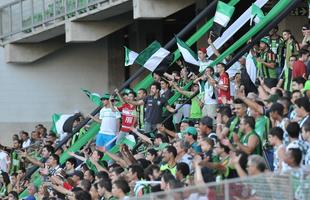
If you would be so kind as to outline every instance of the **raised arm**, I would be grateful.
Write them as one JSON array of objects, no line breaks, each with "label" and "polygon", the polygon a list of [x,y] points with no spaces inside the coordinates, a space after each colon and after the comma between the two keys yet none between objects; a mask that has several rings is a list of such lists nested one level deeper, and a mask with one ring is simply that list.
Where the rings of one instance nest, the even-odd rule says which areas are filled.
[{"label": "raised arm", "polygon": [[118,89],[115,89],[114,91],[119,98],[121,103],[124,104],[125,102],[123,98],[119,93]]},{"label": "raised arm", "polygon": [[211,38],[211,33],[208,39],[208,43],[209,45],[212,49],[215,55],[218,57],[220,56],[220,53],[219,52],[214,45]]},{"label": "raised arm", "polygon": [[68,156],[69,155],[75,158],[84,162],[87,160],[85,157],[77,155],[73,152],[68,152]]},{"label": "raised arm", "polygon": [[42,168],[44,167],[44,163],[43,163],[40,161],[34,158],[30,157],[27,153],[28,152],[23,152],[20,154],[22,155],[20,156],[25,158],[34,165],[38,166]]},{"label": "raised arm", "polygon": [[131,131],[135,133],[139,137],[146,142],[152,145],[153,145],[153,144],[152,140],[148,137],[140,133],[136,128],[132,127],[131,126]]}]

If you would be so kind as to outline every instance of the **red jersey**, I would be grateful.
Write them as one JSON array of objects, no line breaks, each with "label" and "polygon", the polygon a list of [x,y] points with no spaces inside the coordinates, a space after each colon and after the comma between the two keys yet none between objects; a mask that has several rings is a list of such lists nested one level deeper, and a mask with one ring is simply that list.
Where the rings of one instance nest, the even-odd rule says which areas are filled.
[{"label": "red jersey", "polygon": [[302,61],[298,60],[294,63],[292,72],[293,78],[293,79],[299,77],[303,77],[306,73],[306,66]]},{"label": "red jersey", "polygon": [[218,104],[223,104],[222,99],[226,97],[226,98],[228,102],[231,98],[230,93],[230,83],[228,74],[225,72],[221,74],[219,80],[218,84],[221,86],[226,86],[227,88],[227,90],[226,91],[222,89],[218,89]]},{"label": "red jersey", "polygon": [[125,132],[129,132],[131,131],[130,128],[131,127],[135,125],[134,122],[135,124],[136,113],[135,106],[128,104],[123,104],[122,106],[118,108],[121,113],[122,118],[121,131]]}]

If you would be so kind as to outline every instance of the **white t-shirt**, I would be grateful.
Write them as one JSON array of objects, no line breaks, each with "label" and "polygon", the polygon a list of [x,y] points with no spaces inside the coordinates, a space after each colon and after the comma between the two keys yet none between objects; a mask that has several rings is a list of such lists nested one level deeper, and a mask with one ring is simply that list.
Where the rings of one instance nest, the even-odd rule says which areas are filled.
[{"label": "white t-shirt", "polygon": [[2,151],[0,153],[0,170],[6,172],[7,172],[8,168],[7,170],[7,164],[10,163],[10,160],[7,153]]},{"label": "white t-shirt", "polygon": [[199,60],[198,62],[199,64],[199,73],[203,72],[212,62],[212,60],[208,60],[204,61]]},{"label": "white t-shirt", "polygon": [[[119,126],[118,128],[119,123],[117,123],[121,117],[121,115],[119,111],[113,111],[111,110],[113,109],[104,107],[100,110],[99,119],[101,119],[102,120],[100,129],[100,133],[106,134],[109,135],[115,135],[119,130]],[[115,109],[117,110],[116,107]]]},{"label": "white t-shirt", "polygon": [[22,148],[26,148],[30,146],[31,142],[31,140],[29,139],[25,141],[24,141],[22,145]]}]

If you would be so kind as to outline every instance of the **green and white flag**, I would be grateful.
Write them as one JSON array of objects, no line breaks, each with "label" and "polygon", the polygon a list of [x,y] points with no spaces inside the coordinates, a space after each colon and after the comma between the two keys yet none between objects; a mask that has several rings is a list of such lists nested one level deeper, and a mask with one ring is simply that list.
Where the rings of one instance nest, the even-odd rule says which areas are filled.
[{"label": "green and white flag", "polygon": [[51,130],[55,133],[59,135],[60,140],[61,140],[65,137],[65,133],[69,130],[73,131],[72,130],[72,127],[74,120],[69,120],[75,115],[71,114],[53,114],[52,117],[52,125]]},{"label": "green and white flag", "polygon": [[235,9],[234,7],[227,4],[221,1],[219,1],[217,7],[214,19],[214,22],[218,24],[223,27],[226,27],[230,20],[233,14]]},{"label": "green and white flag", "polygon": [[98,106],[102,106],[101,97],[98,93],[93,93],[85,89],[81,89],[84,93],[94,104]]},{"label": "green and white flag", "polygon": [[183,41],[177,37],[176,38],[178,48],[182,55],[185,61],[194,65],[195,65],[199,66],[198,57],[196,53]]},{"label": "green and white flag", "polygon": [[139,54],[129,49],[125,46],[124,45],[125,51],[125,64],[123,65],[128,66],[129,66],[133,64],[135,60],[138,56]]},{"label": "green and white flag", "polygon": [[128,135],[123,139],[124,140],[120,143],[125,144],[130,148],[128,149],[133,149],[135,147],[136,143],[135,137],[132,135]]},{"label": "green and white flag", "polygon": [[157,67],[164,59],[164,58],[168,56],[170,52],[167,50],[161,47],[160,43],[157,41],[155,41],[151,44],[139,54],[135,61],[135,63],[139,64],[151,71],[153,72]]},{"label": "green and white flag", "polygon": [[264,14],[263,11],[257,6],[258,5],[252,4],[251,9],[251,13],[250,24],[252,27],[253,20],[256,24],[258,23],[264,18]]}]

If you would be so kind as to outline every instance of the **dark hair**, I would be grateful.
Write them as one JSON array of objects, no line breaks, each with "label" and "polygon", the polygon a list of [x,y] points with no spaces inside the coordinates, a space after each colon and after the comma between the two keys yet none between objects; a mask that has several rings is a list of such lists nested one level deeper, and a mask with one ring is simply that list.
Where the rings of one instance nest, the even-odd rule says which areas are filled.
[{"label": "dark hair", "polygon": [[90,193],[86,191],[82,191],[84,190],[80,191],[76,191],[74,192],[76,200],[90,200],[92,199]]},{"label": "dark hair", "polygon": [[141,165],[143,169],[144,169],[150,165],[152,163],[150,161],[145,159],[146,158],[141,158],[137,160],[137,163]]},{"label": "dark hair", "polygon": [[130,188],[128,183],[124,179],[120,179],[113,182],[115,183],[112,184],[116,185],[117,188],[121,189],[124,194],[126,194],[130,192]]},{"label": "dark hair", "polygon": [[136,173],[137,178],[140,179],[144,178],[144,171],[143,167],[137,164],[132,164],[134,165],[129,166],[129,170],[131,169],[132,174]]},{"label": "dark hair", "polygon": [[284,105],[285,103],[285,107],[289,109],[290,105],[291,107],[291,102],[290,98],[286,97],[281,97],[277,100],[283,102]]},{"label": "dark hair", "polygon": [[93,178],[95,178],[95,174],[94,170],[90,169],[89,169],[85,171],[88,171]]},{"label": "dark hair", "polygon": [[100,171],[98,172],[97,172],[96,176],[98,179],[99,180],[106,179],[110,179],[109,176],[110,175],[106,172],[104,171]]},{"label": "dark hair", "polygon": [[281,32],[286,32],[290,34],[292,34],[290,30],[288,29],[286,29]]},{"label": "dark hair", "polygon": [[270,112],[276,112],[281,116],[283,116],[283,112],[284,108],[282,104],[278,103],[273,103],[271,107],[270,108]]},{"label": "dark hair", "polygon": [[157,155],[158,155],[156,150],[153,148],[149,149],[146,151],[151,154],[153,156],[157,157]]},{"label": "dark hair", "polygon": [[301,165],[300,164],[302,160],[302,151],[298,148],[289,148],[289,150],[291,153],[292,154],[291,157],[292,158],[294,159],[294,163],[297,165]]},{"label": "dark hair", "polygon": [[175,147],[171,145],[170,145],[166,147],[166,151],[170,153],[172,153],[174,158],[177,156],[177,151]]},{"label": "dark hair", "polygon": [[55,151],[53,146],[49,145],[46,145],[42,148],[46,148],[47,151],[51,153],[49,154],[54,154]]},{"label": "dark hair", "polygon": [[156,82],[153,82],[151,86],[155,86],[157,90],[160,90],[161,88],[160,83]]},{"label": "dark hair", "polygon": [[222,67],[226,69],[226,64],[222,62],[221,62],[216,65],[221,65]]},{"label": "dark hair", "polygon": [[11,191],[7,194],[9,195],[9,194],[13,195],[14,199],[17,200],[18,200],[18,193],[15,191]]},{"label": "dark hair", "polygon": [[306,55],[310,53],[309,52],[307,49],[300,49],[299,53],[299,57],[302,57],[302,55]]},{"label": "dark hair", "polygon": [[210,70],[212,73],[213,75],[214,71],[214,68],[210,66],[209,66],[205,69],[210,69]]},{"label": "dark hair", "polygon": [[243,100],[242,100],[238,98],[234,99],[233,103],[236,104],[243,104],[241,105],[245,107],[246,105]]},{"label": "dark hair", "polygon": [[163,143],[169,143],[169,140],[167,136],[162,134],[156,134],[155,138],[160,138],[161,139]]},{"label": "dark hair", "polygon": [[54,158],[52,159],[55,159],[58,165],[59,163],[59,156],[55,154],[51,154],[50,156]]},{"label": "dark hair", "polygon": [[144,174],[146,179],[149,180],[149,176],[152,175],[153,175],[153,171],[155,170],[160,171],[160,167],[158,165],[152,164],[150,165],[144,170]]},{"label": "dark hair", "polygon": [[228,106],[224,106],[219,109],[219,113],[223,116],[227,116],[229,118],[233,117],[232,116],[232,112],[230,107]]},{"label": "dark hair", "polygon": [[306,112],[310,112],[310,103],[308,98],[306,97],[302,97],[300,98],[296,100],[295,99],[295,103],[299,108],[303,107]]},{"label": "dark hair", "polygon": [[298,84],[303,84],[304,85],[306,81],[303,77],[297,77],[292,80]]},{"label": "dark hair", "polygon": [[175,178],[171,173],[169,170],[167,170],[163,173],[162,177],[165,183],[167,183],[171,180],[175,180]]},{"label": "dark hair", "polygon": [[81,180],[80,184],[83,190],[85,191],[89,191],[91,187],[91,182],[88,180],[82,179],[84,180]]},{"label": "dark hair", "polygon": [[181,162],[179,163],[177,163],[176,167],[177,171],[180,171],[183,176],[184,177],[188,176],[190,172],[190,169],[187,163]]},{"label": "dark hair", "polygon": [[113,172],[118,175],[120,175],[123,171],[124,173],[124,169],[121,167],[116,167],[112,169],[112,173]]},{"label": "dark hair", "polygon": [[299,90],[293,90],[291,94],[293,95],[295,93],[303,93]]},{"label": "dark hair", "polygon": [[270,133],[268,133],[272,136],[275,136],[276,137],[280,140],[282,141],[283,140],[283,136],[284,132],[282,128],[278,127],[273,127],[270,131]]},{"label": "dark hair", "polygon": [[243,119],[246,124],[250,124],[248,125],[253,129],[255,129],[255,121],[254,117],[250,116],[246,116],[244,117],[243,118]]},{"label": "dark hair", "polygon": [[98,183],[98,185],[102,188],[104,188],[109,192],[113,191],[112,190],[112,183],[110,179],[102,179],[104,180],[100,180]]},{"label": "dark hair", "polygon": [[169,82],[167,80],[163,79],[161,79],[160,82],[165,82],[163,83],[169,84]]},{"label": "dark hair", "polygon": [[3,171],[2,170],[1,174],[3,178],[3,181],[6,186],[10,183],[10,179],[8,173]]},{"label": "dark hair", "polygon": [[21,132],[20,130],[20,133],[27,136],[28,137],[29,136],[28,132],[22,130]]},{"label": "dark hair", "polygon": [[139,91],[143,91],[144,94],[147,94],[147,90],[144,88],[140,88]]},{"label": "dark hair", "polygon": [[76,159],[74,158],[68,158],[66,162],[67,162],[71,163],[74,167],[75,169],[76,165]]},{"label": "dark hair", "polygon": [[286,130],[288,134],[291,138],[298,138],[299,136],[300,131],[300,127],[298,123],[296,122],[291,122],[287,125]]}]

